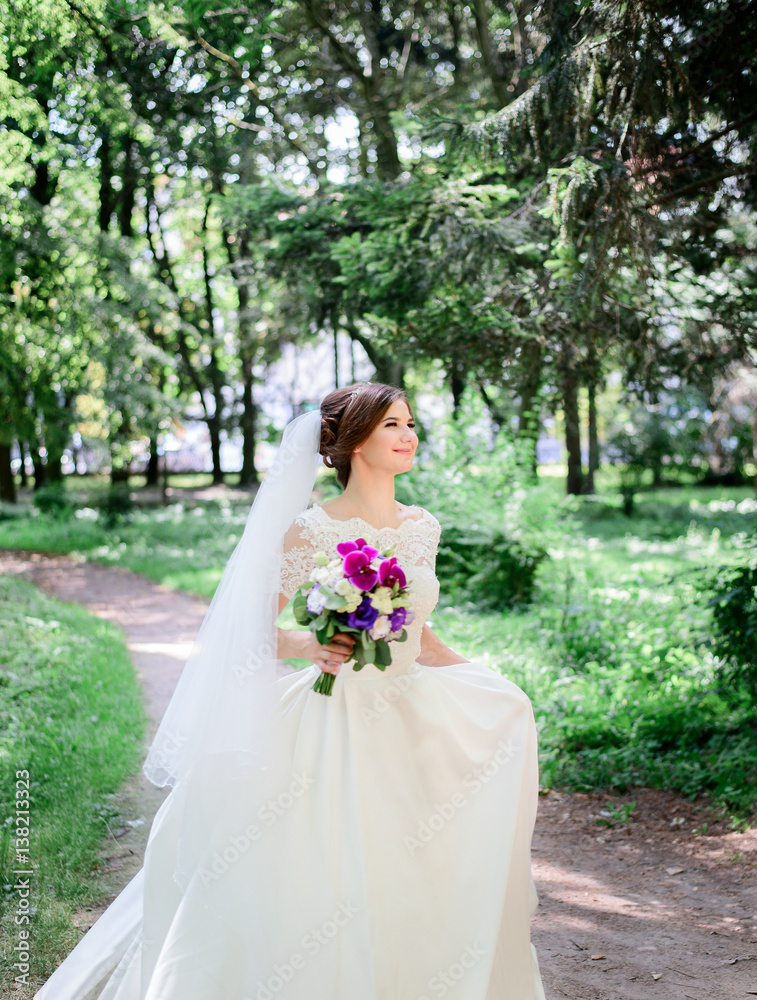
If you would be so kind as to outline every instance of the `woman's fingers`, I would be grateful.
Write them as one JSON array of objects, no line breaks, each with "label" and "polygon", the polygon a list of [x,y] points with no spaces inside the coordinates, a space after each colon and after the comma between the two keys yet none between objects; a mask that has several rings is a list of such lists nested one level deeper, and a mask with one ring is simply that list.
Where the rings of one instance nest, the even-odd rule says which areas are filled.
[{"label": "woman's fingers", "polygon": [[343,662],[351,657],[353,645],[332,640],[324,645],[320,649],[327,651],[330,655],[332,659],[338,659]]},{"label": "woman's fingers", "polygon": [[354,635],[341,633],[336,635],[327,643],[320,646],[320,656],[318,664],[323,671],[331,673],[337,673],[343,663],[351,658],[354,644]]}]

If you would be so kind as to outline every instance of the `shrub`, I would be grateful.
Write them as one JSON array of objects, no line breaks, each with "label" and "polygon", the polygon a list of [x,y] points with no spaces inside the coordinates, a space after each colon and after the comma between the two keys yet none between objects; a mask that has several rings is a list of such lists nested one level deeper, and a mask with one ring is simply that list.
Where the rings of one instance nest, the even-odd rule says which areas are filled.
[{"label": "shrub", "polygon": [[530,602],[534,590],[536,569],[547,553],[531,549],[508,537],[503,532],[486,527],[468,527],[451,524],[443,532],[437,558],[437,571],[444,584],[445,596],[454,600],[468,600],[482,610],[496,610],[513,604]]},{"label": "shrub", "polygon": [[757,701],[757,549],[747,565],[720,568],[713,576],[711,582],[713,593],[708,605],[712,608],[712,648],[721,659],[721,673],[726,681],[745,687],[753,700]]},{"label": "shrub", "polygon": [[99,502],[99,507],[103,514],[105,526],[111,526],[131,513],[135,506],[128,485],[124,483],[112,484]]},{"label": "shrub", "polygon": [[33,503],[41,513],[54,517],[64,517],[69,515],[72,509],[72,505],[65,491],[63,484],[55,483],[38,489],[34,492]]},{"label": "shrub", "polygon": [[434,423],[434,447],[425,444],[413,471],[397,480],[397,494],[400,501],[427,506],[443,525],[437,565],[445,599],[466,600],[483,609],[498,609],[531,599],[537,569],[559,537],[558,521],[565,512],[555,500],[553,491],[535,480],[527,444],[507,436],[504,430],[493,436],[489,421],[476,398],[467,397],[456,422],[449,418]]}]

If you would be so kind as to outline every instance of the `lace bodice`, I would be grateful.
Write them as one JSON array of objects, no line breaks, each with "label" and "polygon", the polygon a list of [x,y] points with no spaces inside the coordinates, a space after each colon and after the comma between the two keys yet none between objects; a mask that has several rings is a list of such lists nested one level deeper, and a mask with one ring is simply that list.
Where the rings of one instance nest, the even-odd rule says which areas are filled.
[{"label": "lace bodice", "polygon": [[441,527],[434,516],[422,508],[413,508],[422,514],[418,518],[407,517],[398,528],[376,528],[361,518],[355,517],[343,520],[332,519],[319,505],[314,505],[296,518],[286,537],[282,562],[280,591],[291,600],[299,586],[307,582],[314,567],[313,554],[321,550],[332,556],[339,542],[363,538],[380,551],[396,544],[395,556],[406,574],[413,601],[414,620],[407,628],[407,641],[391,643],[392,663],[382,672],[370,664],[358,673],[351,670],[341,671],[346,676],[376,675],[391,676],[412,670],[420,652],[422,627],[436,605],[439,594],[439,584],[435,574],[435,563]]}]

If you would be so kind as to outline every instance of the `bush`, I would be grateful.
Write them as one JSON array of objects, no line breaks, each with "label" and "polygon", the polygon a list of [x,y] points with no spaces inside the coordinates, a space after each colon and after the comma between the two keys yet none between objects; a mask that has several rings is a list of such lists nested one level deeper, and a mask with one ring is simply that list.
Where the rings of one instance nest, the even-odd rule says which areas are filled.
[{"label": "bush", "polygon": [[536,570],[546,555],[545,551],[530,550],[516,541],[506,537],[503,532],[485,527],[468,527],[452,525],[444,529],[437,557],[437,573],[443,581],[446,597],[457,601],[468,600],[482,610],[497,610],[513,604],[530,602],[534,591]]},{"label": "bush", "polygon": [[103,515],[105,526],[111,526],[131,514],[135,507],[128,485],[124,482],[111,485],[98,504]]},{"label": "bush", "polygon": [[499,609],[531,599],[538,565],[547,558],[548,549],[559,540],[558,520],[565,514],[550,488],[542,485],[534,478],[528,444],[509,437],[502,431],[494,437],[477,397],[466,397],[457,422],[450,419],[434,423],[434,448],[423,446],[414,470],[397,480],[397,498],[406,503],[417,503],[429,509],[442,523],[442,535],[437,562],[443,598],[469,601],[480,609]]},{"label": "bush", "polygon": [[712,647],[717,656],[721,658],[721,673],[726,681],[746,688],[752,700],[757,701],[757,551],[745,566],[720,568],[710,581],[714,592],[708,605],[712,608]]},{"label": "bush", "polygon": [[63,484],[52,484],[35,490],[33,497],[33,503],[41,513],[54,517],[65,517],[69,515],[72,509],[72,505],[65,491]]}]

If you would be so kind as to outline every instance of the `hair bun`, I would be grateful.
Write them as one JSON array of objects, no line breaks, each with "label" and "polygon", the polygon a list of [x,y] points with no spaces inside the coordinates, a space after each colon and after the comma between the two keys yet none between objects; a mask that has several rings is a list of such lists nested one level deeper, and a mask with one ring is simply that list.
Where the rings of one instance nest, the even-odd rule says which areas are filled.
[{"label": "hair bun", "polygon": [[338,434],[340,420],[335,414],[322,414],[321,421],[321,425],[320,454],[324,456],[325,464],[329,467],[333,467],[328,459],[330,451],[336,443]]}]

